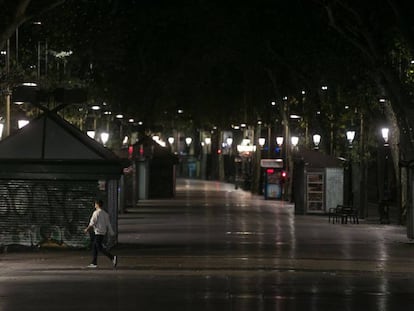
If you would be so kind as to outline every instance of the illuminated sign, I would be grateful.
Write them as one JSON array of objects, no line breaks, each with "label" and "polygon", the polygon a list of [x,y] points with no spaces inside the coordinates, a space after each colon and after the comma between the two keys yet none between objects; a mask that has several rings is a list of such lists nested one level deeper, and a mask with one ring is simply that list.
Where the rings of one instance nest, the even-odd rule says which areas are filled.
[{"label": "illuminated sign", "polygon": [[283,168],[283,159],[262,159],[261,162],[261,167],[266,168]]}]

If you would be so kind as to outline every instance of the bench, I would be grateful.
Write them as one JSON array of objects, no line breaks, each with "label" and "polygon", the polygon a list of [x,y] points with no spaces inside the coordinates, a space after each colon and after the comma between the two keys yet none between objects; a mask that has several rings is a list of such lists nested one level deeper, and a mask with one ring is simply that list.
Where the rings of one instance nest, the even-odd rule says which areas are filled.
[{"label": "bench", "polygon": [[359,224],[359,220],[358,211],[357,209],[350,206],[342,205],[338,205],[334,208],[329,208],[328,213],[328,221],[334,223],[339,223],[339,219],[342,224],[347,224],[349,220],[349,222],[355,224]]}]

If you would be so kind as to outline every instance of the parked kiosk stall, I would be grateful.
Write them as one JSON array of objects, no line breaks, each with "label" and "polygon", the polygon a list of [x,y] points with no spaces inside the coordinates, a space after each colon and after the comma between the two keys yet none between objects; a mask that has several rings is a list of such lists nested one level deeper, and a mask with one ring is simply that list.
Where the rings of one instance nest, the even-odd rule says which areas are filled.
[{"label": "parked kiosk stall", "polygon": [[47,111],[15,133],[0,141],[0,248],[24,247],[39,248],[47,247],[60,248],[83,248],[89,246],[89,237],[83,232],[94,209],[94,199],[104,200],[104,208],[108,211],[115,233],[117,233],[117,217],[120,203],[119,196],[120,191],[119,184],[123,166],[122,161],[109,150],[54,113]]},{"label": "parked kiosk stall", "polygon": [[329,208],[335,207],[343,204],[343,189],[344,185],[343,178],[343,170],[341,161],[336,158],[317,151],[307,150],[303,150],[295,154],[293,173],[293,184],[292,191],[296,214],[324,214],[328,212]]}]

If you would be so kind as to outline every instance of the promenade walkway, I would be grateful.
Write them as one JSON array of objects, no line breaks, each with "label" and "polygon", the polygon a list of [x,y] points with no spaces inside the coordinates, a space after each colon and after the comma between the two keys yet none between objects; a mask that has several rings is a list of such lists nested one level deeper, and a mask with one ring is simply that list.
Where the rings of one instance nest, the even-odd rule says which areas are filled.
[{"label": "promenade walkway", "polygon": [[176,199],[143,201],[119,217],[119,243],[113,250],[119,257],[119,266],[115,271],[105,257],[100,257],[99,268],[95,270],[86,269],[91,255],[86,251],[42,251],[31,253],[12,253],[0,254],[0,311],[49,310],[234,310],[402,310],[414,306],[414,244],[407,240],[404,227],[367,223],[363,221],[359,224],[329,224],[326,216],[295,215],[293,206],[285,202],[267,200],[240,190],[235,190],[233,185],[210,181],[188,180],[178,180]]}]

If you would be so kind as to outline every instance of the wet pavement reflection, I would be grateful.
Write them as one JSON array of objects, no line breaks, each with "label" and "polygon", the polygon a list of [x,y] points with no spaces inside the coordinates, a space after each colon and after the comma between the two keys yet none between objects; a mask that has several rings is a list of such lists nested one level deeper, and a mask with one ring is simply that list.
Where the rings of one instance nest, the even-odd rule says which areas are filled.
[{"label": "wet pavement reflection", "polygon": [[176,199],[142,201],[119,218],[119,244],[113,251],[120,256],[119,266],[115,271],[103,257],[97,270],[86,269],[89,258],[88,251],[41,251],[34,253],[14,253],[0,254],[0,310],[156,310],[401,310],[412,307],[414,303],[414,244],[407,240],[404,227],[363,223],[357,224],[331,224],[325,215],[295,215],[293,206],[286,202],[267,200],[235,188],[230,184],[192,180],[178,180]]}]

